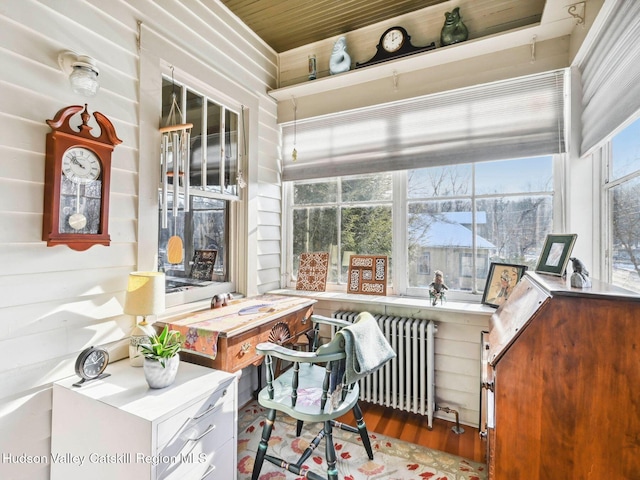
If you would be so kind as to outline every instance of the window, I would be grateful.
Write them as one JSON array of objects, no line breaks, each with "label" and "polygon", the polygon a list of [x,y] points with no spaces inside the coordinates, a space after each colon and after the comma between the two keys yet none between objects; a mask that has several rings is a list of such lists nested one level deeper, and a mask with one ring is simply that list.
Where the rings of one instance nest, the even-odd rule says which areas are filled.
[{"label": "window", "polygon": [[442,270],[449,289],[477,293],[482,292],[491,261],[517,263],[534,267],[547,234],[553,231],[554,178],[553,173],[554,156],[530,158],[424,168],[381,174],[289,182],[293,212],[291,271],[296,272],[300,253],[318,251],[330,252],[330,269],[327,282],[337,285],[346,283],[348,254],[385,254],[390,258],[390,284],[395,287],[393,293],[426,296],[435,271]]},{"label": "window", "polygon": [[619,133],[612,138],[611,145],[611,153],[604,187],[608,208],[608,246],[607,250],[608,268],[608,273],[611,283],[640,293],[640,135],[640,118]]},{"label": "window", "polygon": [[552,231],[553,219],[553,158],[549,156],[532,158],[416,169],[407,172],[407,197],[406,201],[408,258],[407,292],[416,295],[424,295],[433,279],[431,273],[423,274],[420,265],[425,254],[429,254],[432,270],[441,270],[445,275],[445,282],[450,289],[476,293],[482,291],[491,262],[516,263],[534,267],[546,235]]},{"label": "window", "polygon": [[334,178],[316,181],[302,181],[293,183],[292,248],[292,256],[293,270],[297,272],[300,253],[325,251],[330,253],[327,283],[346,284],[350,254],[370,254],[387,255],[389,259],[389,272],[391,272],[392,220],[392,174],[383,174],[351,177]]},{"label": "window", "polygon": [[[186,193],[183,182],[179,183],[178,195],[175,199],[173,181],[178,175],[183,176],[188,172],[180,172],[174,176],[173,160],[169,158],[167,162],[168,176],[166,193],[161,184],[159,190],[159,211],[158,261],[159,270],[166,273],[167,294],[230,281],[229,267],[230,263],[229,232],[232,201],[237,199],[239,124],[238,113],[198,92],[186,86],[163,77],[162,88],[162,124],[167,126],[174,95],[183,118],[177,118],[177,123],[193,123],[191,131],[188,179],[189,183]],[[183,254],[179,262],[173,263],[167,247],[172,237],[179,237],[183,245]]]}]

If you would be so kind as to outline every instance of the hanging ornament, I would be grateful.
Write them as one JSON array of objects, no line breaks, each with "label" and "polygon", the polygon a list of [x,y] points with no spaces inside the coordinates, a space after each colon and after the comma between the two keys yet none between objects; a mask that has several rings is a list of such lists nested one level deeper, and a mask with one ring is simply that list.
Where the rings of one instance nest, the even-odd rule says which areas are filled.
[{"label": "hanging ornament", "polygon": [[294,138],[293,142],[292,159],[293,162],[297,161],[297,159],[298,153],[296,148],[297,138],[297,104],[295,98],[296,97],[292,97],[292,101],[294,106]]},{"label": "hanging ornament", "polygon": [[181,263],[183,254],[182,240],[177,234],[177,222],[180,186],[182,186],[185,198],[184,205],[184,212],[188,212],[189,208],[188,194],[189,186],[189,178],[190,136],[193,123],[177,123],[183,120],[183,115],[177,102],[173,74],[173,67],[171,67],[172,73],[172,103],[165,126],[159,129],[161,133],[162,201],[162,228],[167,228],[168,222],[168,204],[169,178],[172,178],[173,207],[172,212],[174,220],[174,235],[170,237],[167,246],[167,259],[169,263],[176,264]]}]

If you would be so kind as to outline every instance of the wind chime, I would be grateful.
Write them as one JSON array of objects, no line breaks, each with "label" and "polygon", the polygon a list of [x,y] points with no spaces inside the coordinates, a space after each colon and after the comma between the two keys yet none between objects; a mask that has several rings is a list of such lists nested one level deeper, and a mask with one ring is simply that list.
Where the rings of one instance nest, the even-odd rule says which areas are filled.
[{"label": "wind chime", "polygon": [[174,222],[174,234],[169,239],[167,245],[167,261],[172,264],[180,264],[183,259],[183,243],[181,238],[177,233],[177,221],[179,206],[179,190],[181,185],[184,193],[184,213],[189,212],[188,192],[189,188],[190,142],[192,123],[176,123],[183,120],[183,116],[176,99],[175,86],[172,67],[172,103],[165,126],[159,129],[162,135],[161,140],[162,213],[161,218],[162,228],[168,228],[168,204],[169,178],[172,178],[172,186],[173,199],[172,214]]}]

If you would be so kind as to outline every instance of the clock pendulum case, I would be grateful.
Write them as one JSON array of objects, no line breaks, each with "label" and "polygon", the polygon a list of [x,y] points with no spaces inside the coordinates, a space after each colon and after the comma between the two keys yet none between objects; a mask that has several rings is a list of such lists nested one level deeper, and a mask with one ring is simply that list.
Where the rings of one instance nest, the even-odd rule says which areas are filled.
[{"label": "clock pendulum case", "polygon": [[[43,240],[50,246],[65,244],[74,250],[83,251],[94,245],[109,245],[108,221],[111,165],[111,157],[114,147],[122,142],[116,135],[115,129],[107,117],[98,112],[93,115],[100,128],[100,135],[96,137],[91,134],[92,127],[88,125],[90,117],[85,103],[84,107],[78,105],[66,107],[58,111],[54,119],[45,121],[53,130],[47,134],[46,145],[44,206],[43,211]],[[71,117],[81,111],[82,124],[75,130],[70,124]]]}]

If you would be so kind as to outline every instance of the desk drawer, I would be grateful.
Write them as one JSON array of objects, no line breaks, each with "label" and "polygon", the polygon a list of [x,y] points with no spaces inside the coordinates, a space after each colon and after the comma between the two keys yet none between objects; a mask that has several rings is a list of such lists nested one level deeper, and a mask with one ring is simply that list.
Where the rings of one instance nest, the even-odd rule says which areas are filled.
[{"label": "desk drawer", "polygon": [[270,322],[259,326],[242,334],[227,338],[220,336],[218,355],[214,363],[220,365],[215,367],[225,371],[233,372],[254,364],[258,364],[263,360],[263,356],[259,355],[255,348],[257,344],[268,341],[272,330],[274,326],[281,323],[286,324],[292,339],[295,340],[300,335],[310,330],[313,326],[310,317],[313,312],[313,307],[309,306],[281,317]]}]

